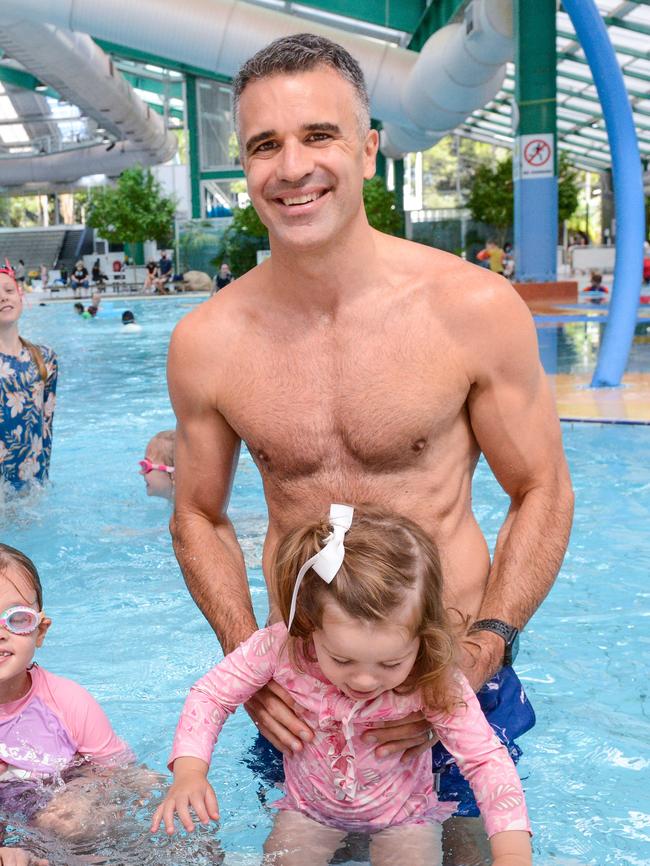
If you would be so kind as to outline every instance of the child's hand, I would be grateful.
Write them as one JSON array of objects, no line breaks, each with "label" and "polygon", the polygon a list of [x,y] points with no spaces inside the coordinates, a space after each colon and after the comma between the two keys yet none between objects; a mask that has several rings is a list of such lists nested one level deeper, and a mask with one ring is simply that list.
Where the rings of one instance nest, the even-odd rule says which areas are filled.
[{"label": "child's hand", "polygon": [[190,813],[191,807],[201,823],[208,823],[209,819],[219,820],[219,813],[217,800],[214,790],[206,779],[207,766],[204,762],[191,758],[178,758],[174,764],[174,781],[163,802],[156,810],[152,819],[151,832],[156,833],[163,822],[168,835],[175,833],[174,814],[177,814],[183,826],[189,833],[196,827]]},{"label": "child's hand", "polygon": [[18,848],[12,848],[0,847],[0,866],[48,866],[48,860],[36,857],[26,850]]}]

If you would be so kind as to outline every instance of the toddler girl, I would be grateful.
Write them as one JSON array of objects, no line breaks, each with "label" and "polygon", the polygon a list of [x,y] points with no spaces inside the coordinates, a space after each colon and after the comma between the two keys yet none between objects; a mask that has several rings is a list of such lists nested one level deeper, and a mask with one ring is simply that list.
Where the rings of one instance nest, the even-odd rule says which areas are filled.
[{"label": "toddler girl", "polygon": [[[33,658],[36,648],[42,646],[52,620],[42,611],[42,587],[36,567],[27,556],[10,546],[0,543],[0,811],[7,815],[21,814],[38,826],[68,836],[77,835],[83,823],[97,817],[98,802],[90,806],[81,784],[76,797],[74,782],[69,782],[65,787],[42,783],[59,779],[63,773],[84,758],[100,765],[124,765],[132,760],[132,754],[124,742],[117,737],[102,709],[83,687],[35,665]],[[0,862],[11,862],[7,850],[0,848]]]},{"label": "toddler girl", "polygon": [[156,434],[151,438],[146,447],[144,459],[139,461],[140,473],[144,478],[147,496],[151,496],[174,500],[174,471],[175,430],[164,430]]},{"label": "toddler girl", "polygon": [[372,866],[409,862],[410,866],[440,863],[440,824],[456,809],[456,804],[437,801],[429,753],[403,764],[398,754],[378,760],[373,747],[360,739],[364,731],[382,721],[400,720],[413,711],[422,711],[471,784],[490,839],[494,866],[524,866],[531,863],[528,819],[521,784],[509,754],[491,730],[467,681],[454,664],[454,636],[443,605],[441,571],[436,547],[412,520],[371,510],[333,504],[328,520],[292,532],[278,545],[271,574],[271,590],[284,621],[258,631],[192,687],[179,721],[170,760],[175,779],[164,801],[154,813],[153,832],[164,822],[167,832],[174,833],[173,813],[177,812],[185,829],[193,830],[190,806],[201,821],[218,818],[217,800],[206,778],[212,750],[226,717],[272,678],[290,692],[316,736],[297,753],[285,756],[285,797],[273,805],[280,810],[265,846],[265,863],[326,865],[349,831],[369,832]]}]

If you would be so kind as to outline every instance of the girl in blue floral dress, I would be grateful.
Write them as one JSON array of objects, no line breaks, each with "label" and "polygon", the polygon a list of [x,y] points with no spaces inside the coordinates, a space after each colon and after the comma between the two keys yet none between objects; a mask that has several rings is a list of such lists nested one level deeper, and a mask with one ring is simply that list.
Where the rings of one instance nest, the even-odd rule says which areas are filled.
[{"label": "girl in blue floral dress", "polygon": [[0,487],[8,485],[19,490],[35,482],[43,483],[48,476],[52,439],[52,429],[58,369],[56,355],[49,347],[32,345],[18,334],[18,321],[23,309],[23,294],[8,263],[6,267],[0,269]]}]

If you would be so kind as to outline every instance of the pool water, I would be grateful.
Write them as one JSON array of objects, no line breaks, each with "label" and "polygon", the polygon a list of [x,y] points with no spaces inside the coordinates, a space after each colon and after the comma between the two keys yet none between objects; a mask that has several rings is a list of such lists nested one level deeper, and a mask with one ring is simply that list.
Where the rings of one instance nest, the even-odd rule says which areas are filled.
[{"label": "pool water", "polygon": [[[197,300],[182,298],[129,302],[144,330],[139,334],[123,334],[119,318],[124,302],[103,303],[106,309],[96,321],[83,321],[73,313],[71,303],[34,307],[24,314],[24,336],[52,345],[60,355],[60,378],[50,485],[45,491],[5,505],[1,538],[34,558],[44,582],[45,607],[54,622],[38,658],[45,667],[81,682],[100,700],[119,734],[128,740],[141,762],[163,772],[178,715],[190,684],[222,656],[217,641],[187,593],[171,547],[167,527],[169,504],[146,496],[137,464],[151,435],[174,424],[165,384],[166,344],[174,324]],[[567,558],[554,589],[524,633],[517,668],[536,709],[539,724],[521,741],[525,752],[520,765],[533,824],[536,865],[637,866],[650,863],[650,703],[648,699],[650,644],[650,475],[650,428],[566,424],[563,433],[577,495],[576,519]],[[210,775],[220,800],[222,824],[203,836],[220,840],[228,864],[256,863],[272,817],[259,801],[261,782],[244,760],[255,730],[242,709],[225,725]],[[260,478],[249,454],[242,452],[230,512],[245,554],[255,609],[260,623],[266,615],[266,599],[260,565],[266,514]],[[134,864],[205,862],[188,854],[184,840],[149,842],[145,829],[147,806],[138,810],[138,833],[131,839]],[[473,497],[479,520],[492,546],[508,503],[483,462],[478,465]],[[105,862],[127,863],[123,853]]]}]

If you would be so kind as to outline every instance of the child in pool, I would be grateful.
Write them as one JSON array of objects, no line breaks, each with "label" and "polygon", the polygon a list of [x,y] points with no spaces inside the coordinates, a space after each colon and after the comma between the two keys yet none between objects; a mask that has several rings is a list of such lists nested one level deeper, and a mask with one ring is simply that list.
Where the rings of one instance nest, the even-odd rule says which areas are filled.
[{"label": "child in pool", "polygon": [[458,804],[437,801],[428,752],[405,764],[399,755],[378,759],[372,746],[363,742],[360,735],[379,721],[399,720],[417,709],[423,712],[473,788],[490,839],[494,866],[528,866],[532,862],[528,820],[522,788],[511,758],[490,727],[467,680],[454,664],[454,635],[443,604],[441,567],[435,546],[418,526],[406,518],[372,510],[333,504],[329,519],[291,532],[277,547],[271,572],[271,593],[283,620],[257,632],[192,687],[178,725],[169,765],[174,771],[174,783],[153,817],[152,832],[163,823],[168,833],[174,833],[174,812],[188,831],[194,828],[190,807],[202,822],[218,818],[217,798],[207,780],[211,752],[226,717],[272,678],[286,688],[316,735],[293,755],[285,755],[285,797],[273,805],[280,810],[265,846],[265,863],[326,865],[348,832],[369,832],[372,866],[400,863],[419,866],[441,863],[440,826]]},{"label": "child in pool", "polygon": [[[124,766],[134,761],[130,749],[113,731],[105,714],[93,697],[81,686],[35,665],[33,658],[36,648],[42,646],[52,620],[42,611],[42,587],[36,567],[27,556],[10,546],[0,543],[0,811],[7,815],[21,814],[38,827],[69,838],[83,835],[90,824],[99,819],[98,810],[103,805],[100,790],[92,800],[81,780],[81,759],[103,766]],[[0,849],[0,863],[31,862],[27,853],[17,849]],[[67,770],[80,778],[67,778],[65,786],[43,784],[60,778]]]},{"label": "child in pool", "polygon": [[174,464],[175,430],[165,430],[158,433],[151,438],[146,447],[144,459],[139,461],[140,473],[144,478],[147,496],[152,496],[174,500]]}]

